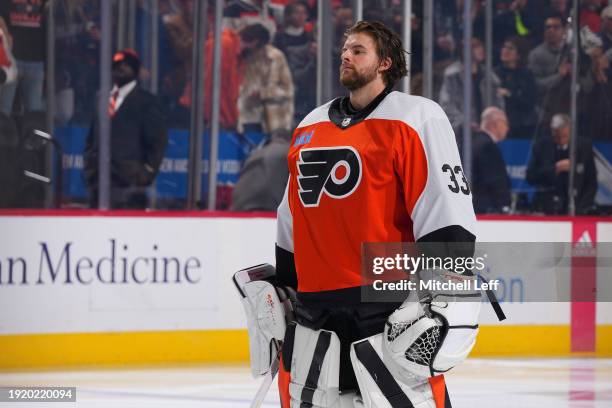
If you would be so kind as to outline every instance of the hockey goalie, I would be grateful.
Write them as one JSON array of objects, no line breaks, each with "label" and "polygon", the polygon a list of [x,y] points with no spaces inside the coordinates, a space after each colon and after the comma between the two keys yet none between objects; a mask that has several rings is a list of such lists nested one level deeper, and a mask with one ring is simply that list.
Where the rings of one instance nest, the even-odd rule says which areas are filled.
[{"label": "hockey goalie", "polygon": [[[316,108],[302,120],[294,133],[288,157],[290,175],[284,198],[278,209],[276,266],[264,265],[236,273],[235,280],[247,315],[253,376],[270,376],[277,368],[281,407],[382,407],[447,408],[451,406],[443,374],[467,358],[476,341],[481,293],[469,293],[470,301],[459,301],[453,292],[412,291],[403,302],[362,302],[361,252],[363,243],[406,242],[443,242],[449,249],[449,256],[457,256],[452,243],[462,243],[462,252],[473,250],[475,239],[475,218],[470,189],[463,172],[453,130],[444,112],[434,101],[393,91],[394,84],[406,74],[405,52],[399,36],[381,23],[362,21],[347,30],[341,53],[340,81],[350,94]],[[474,280],[472,274],[446,270],[433,272],[438,280]]]}]

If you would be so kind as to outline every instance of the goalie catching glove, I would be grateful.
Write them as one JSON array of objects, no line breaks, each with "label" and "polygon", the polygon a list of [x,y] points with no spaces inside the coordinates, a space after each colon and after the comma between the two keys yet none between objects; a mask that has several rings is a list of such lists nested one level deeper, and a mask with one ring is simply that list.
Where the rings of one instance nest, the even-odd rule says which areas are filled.
[{"label": "goalie catching glove", "polygon": [[[420,290],[412,291],[407,299],[388,319],[383,336],[383,360],[395,378],[408,383],[419,377],[430,377],[449,370],[466,359],[474,345],[478,331],[478,321],[481,304],[481,293],[474,289],[465,291],[447,290]],[[458,274],[453,272],[428,270],[418,272],[417,276],[421,282],[433,281],[433,288],[457,287],[462,283],[464,288],[475,288],[476,277]]]},{"label": "goalie catching glove", "polygon": [[287,287],[283,288],[274,286],[275,268],[268,264],[262,264],[239,271],[234,274],[233,281],[241,297],[241,302],[246,313],[249,342],[251,369],[253,377],[258,377],[267,374],[272,364],[278,357],[280,347],[285,335],[287,323],[293,320],[293,312],[291,301],[296,298],[292,289]]}]

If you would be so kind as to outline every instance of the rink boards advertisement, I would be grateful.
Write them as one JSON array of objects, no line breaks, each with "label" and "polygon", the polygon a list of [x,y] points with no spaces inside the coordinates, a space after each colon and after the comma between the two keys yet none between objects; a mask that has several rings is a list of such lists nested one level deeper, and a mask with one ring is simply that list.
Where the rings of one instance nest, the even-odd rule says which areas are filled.
[{"label": "rink boards advertisement", "polygon": [[[17,368],[95,364],[156,364],[191,362],[219,362],[248,361],[248,345],[242,308],[231,281],[234,271],[260,263],[274,263],[276,219],[269,214],[239,215],[188,213],[26,213],[8,212],[0,215],[0,348],[0,368]],[[612,302],[526,301],[530,287],[518,271],[516,276],[505,276],[497,292],[508,319],[500,324],[488,304],[482,304],[481,329],[474,355],[488,356],[501,355],[562,356],[577,352],[612,356]],[[482,218],[478,224],[479,242],[574,242],[586,247],[612,242],[612,220],[589,218]],[[595,268],[568,277],[580,285],[588,285],[590,279],[600,288],[612,288],[609,278]],[[547,277],[544,271],[539,279],[545,282]]]}]

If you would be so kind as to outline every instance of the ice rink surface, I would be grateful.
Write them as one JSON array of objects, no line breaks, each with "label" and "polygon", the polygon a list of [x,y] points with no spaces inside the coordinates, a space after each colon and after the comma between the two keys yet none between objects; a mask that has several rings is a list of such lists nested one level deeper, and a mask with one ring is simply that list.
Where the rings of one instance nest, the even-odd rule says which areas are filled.
[{"label": "ice rink surface", "polygon": [[[77,386],[77,403],[0,403],[0,407],[18,408],[69,407],[100,408],[104,407],[147,408],[169,407],[174,408],[231,408],[248,407],[261,381],[252,380],[247,366],[206,366],[202,367],[126,370],[96,370],[88,371],[0,373],[0,386]],[[447,382],[454,408],[503,408],[507,407],[536,408],[595,408],[612,407],[612,360],[596,359],[538,360],[498,359],[470,359],[447,375]],[[280,407],[275,383],[262,406],[267,407]]]}]

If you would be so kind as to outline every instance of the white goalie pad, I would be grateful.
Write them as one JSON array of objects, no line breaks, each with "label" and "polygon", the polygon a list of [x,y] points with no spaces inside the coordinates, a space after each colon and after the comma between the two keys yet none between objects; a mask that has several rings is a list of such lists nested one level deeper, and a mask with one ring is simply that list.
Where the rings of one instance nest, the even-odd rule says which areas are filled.
[{"label": "white goalie pad", "polygon": [[351,361],[358,383],[364,408],[391,408],[395,407],[436,408],[431,388],[427,377],[396,378],[383,360],[382,347],[382,333],[365,339],[352,343],[350,353]]},{"label": "white goalie pad", "polygon": [[308,406],[318,408],[340,408],[339,379],[340,357],[340,342],[337,335],[333,332],[325,330],[313,330],[298,324],[289,325],[285,346],[289,347],[293,344],[291,350],[283,350],[283,361],[287,358],[291,361],[290,372],[289,392],[291,399],[291,407]]},{"label": "white goalie pad", "polygon": [[[430,377],[449,370],[466,359],[474,345],[478,331],[478,321],[481,304],[481,295],[479,291],[471,290],[458,292],[454,290],[441,290],[437,291],[413,291],[406,301],[388,318],[383,339],[383,356],[385,362],[395,377],[407,381],[415,377]],[[462,284],[467,288],[475,288],[475,277],[443,271],[427,271],[419,273],[421,279],[432,280],[444,283],[450,282]]]},{"label": "white goalie pad", "polygon": [[253,377],[258,377],[264,375],[269,371],[273,361],[277,358],[280,351],[280,345],[284,338],[287,325],[286,318],[290,307],[288,300],[279,298],[276,287],[264,279],[270,278],[275,275],[275,269],[271,265],[265,264],[253,267],[237,272],[234,276],[234,283],[241,297],[241,301],[246,314],[249,343],[251,370]]}]

